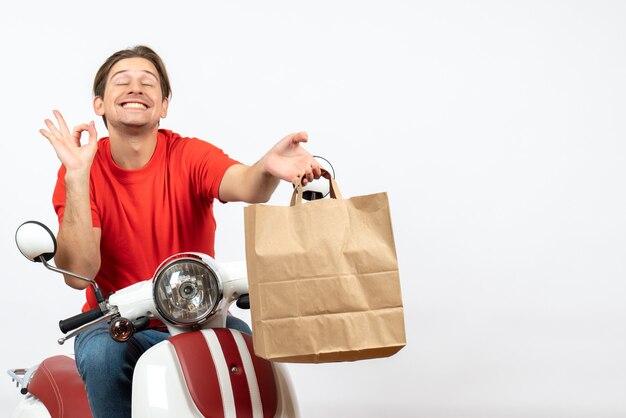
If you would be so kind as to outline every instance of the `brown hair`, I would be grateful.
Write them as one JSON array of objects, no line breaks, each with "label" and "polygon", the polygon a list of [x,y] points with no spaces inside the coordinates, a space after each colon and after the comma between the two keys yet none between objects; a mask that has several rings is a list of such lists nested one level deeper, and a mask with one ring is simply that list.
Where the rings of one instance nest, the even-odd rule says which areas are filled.
[{"label": "brown hair", "polygon": [[[159,55],[150,48],[142,44],[122,50],[118,51],[111,55],[102,65],[97,72],[93,84],[93,92],[94,96],[103,98],[106,86],[108,74],[113,66],[118,62],[124,59],[133,58],[143,58],[151,62],[156,68],[159,76],[161,89],[163,98],[171,98],[171,88],[165,65]],[[103,121],[107,127],[106,118],[103,115]]]}]

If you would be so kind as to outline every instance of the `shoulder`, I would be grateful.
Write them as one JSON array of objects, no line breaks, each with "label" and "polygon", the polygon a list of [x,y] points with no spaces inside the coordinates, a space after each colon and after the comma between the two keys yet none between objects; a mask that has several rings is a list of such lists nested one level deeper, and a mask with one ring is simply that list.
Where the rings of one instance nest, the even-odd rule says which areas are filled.
[{"label": "shoulder", "polygon": [[221,149],[207,141],[194,137],[186,137],[172,131],[163,129],[159,129],[159,134],[166,143],[166,147],[169,153],[177,153],[190,154],[194,156],[200,156],[208,153],[221,152]]}]

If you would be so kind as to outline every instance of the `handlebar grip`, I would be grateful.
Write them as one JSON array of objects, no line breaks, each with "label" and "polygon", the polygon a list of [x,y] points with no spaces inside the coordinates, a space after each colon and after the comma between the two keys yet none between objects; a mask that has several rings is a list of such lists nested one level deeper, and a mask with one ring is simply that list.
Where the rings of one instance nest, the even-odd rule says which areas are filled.
[{"label": "handlebar grip", "polygon": [[100,307],[97,307],[90,310],[76,315],[67,319],[59,321],[59,328],[64,334],[103,316],[104,314]]},{"label": "handlebar grip", "polygon": [[250,309],[250,303],[249,294],[245,294],[241,296],[240,296],[236,303],[237,306],[241,309]]},{"label": "handlebar grip", "polygon": [[143,331],[141,330],[147,329],[150,324],[150,319],[147,317],[140,317],[132,322],[136,332]]}]

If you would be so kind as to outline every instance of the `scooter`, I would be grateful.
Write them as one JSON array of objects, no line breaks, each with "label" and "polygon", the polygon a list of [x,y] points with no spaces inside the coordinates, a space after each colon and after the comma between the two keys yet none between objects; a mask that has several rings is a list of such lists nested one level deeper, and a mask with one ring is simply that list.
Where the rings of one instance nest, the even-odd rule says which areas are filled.
[{"label": "scooter", "polygon": [[[255,356],[250,335],[225,328],[228,309],[235,300],[240,308],[249,308],[247,276],[244,263],[220,264],[206,254],[189,252],[173,255],[162,263],[151,280],[141,281],[104,298],[94,280],[57,268],[49,263],[56,251],[56,240],[53,233],[42,223],[31,221],[21,224],[16,233],[16,242],[22,254],[31,261],[41,263],[48,269],[88,281],[96,295],[98,307],[59,322],[61,332],[68,334],[57,341],[61,344],[88,328],[105,321],[109,322],[110,337],[122,343],[131,338],[134,333],[146,328],[151,320],[160,319],[167,327],[172,337],[148,349],[140,358],[134,370],[132,389],[132,418],[199,417],[284,417],[297,418],[300,414],[292,382],[284,365],[270,362]],[[24,397],[13,414],[14,418],[91,418],[83,382],[71,357],[61,355],[48,358],[33,368],[8,370]]]}]

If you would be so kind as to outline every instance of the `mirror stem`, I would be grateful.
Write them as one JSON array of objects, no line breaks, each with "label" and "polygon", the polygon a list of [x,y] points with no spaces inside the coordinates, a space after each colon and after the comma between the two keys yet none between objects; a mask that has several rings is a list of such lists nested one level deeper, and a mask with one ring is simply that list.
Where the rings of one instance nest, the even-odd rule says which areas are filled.
[{"label": "mirror stem", "polygon": [[77,278],[81,280],[86,281],[91,285],[94,291],[96,298],[97,302],[100,303],[104,301],[104,299],[100,290],[95,281],[86,277],[67,271],[58,268],[47,263],[47,262],[43,256],[39,256],[38,259],[46,268],[52,271]]}]

